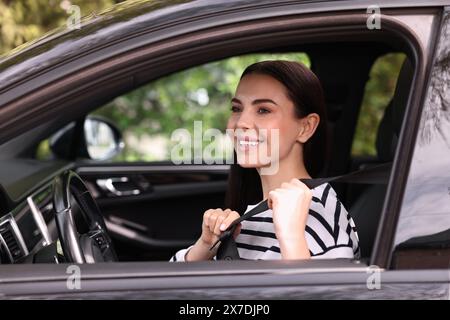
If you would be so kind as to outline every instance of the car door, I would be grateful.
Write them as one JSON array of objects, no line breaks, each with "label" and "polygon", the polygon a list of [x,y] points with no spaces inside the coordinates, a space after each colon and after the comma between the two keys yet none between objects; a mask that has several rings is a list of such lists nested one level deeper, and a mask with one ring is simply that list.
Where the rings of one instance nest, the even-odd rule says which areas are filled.
[{"label": "car door", "polygon": [[85,165],[81,163],[77,166],[77,170],[81,177],[86,181],[97,196],[96,200],[104,216],[121,261],[152,260],[167,260],[178,250],[193,244],[200,235],[203,214],[207,209],[223,207],[228,174],[228,169],[226,165],[209,166],[205,165],[191,165],[179,166],[167,163],[154,163],[134,164],[126,163],[110,165]]},{"label": "car door", "polygon": [[[450,177],[445,174],[448,163],[445,159],[450,158],[450,146],[444,142],[450,140],[450,117],[446,108],[448,88],[442,85],[444,79],[450,76],[448,68],[442,63],[450,54],[447,45],[450,26],[450,15],[447,11],[443,16],[440,36],[429,74],[429,87],[425,88],[417,81],[420,66],[416,65],[416,80],[409,83],[410,88],[405,94],[397,90],[396,94],[403,95],[404,103],[409,102],[399,119],[394,118],[401,126],[400,138],[403,143],[397,146],[396,158],[398,162],[401,153],[409,149],[411,155],[409,168],[402,168],[407,171],[403,198],[387,197],[375,244],[370,266],[356,264],[352,262],[340,265],[317,262],[307,262],[303,267],[315,269],[312,275],[306,275],[302,266],[284,279],[278,275],[276,280],[268,274],[260,276],[246,274],[246,280],[236,276],[232,279],[226,276],[218,280],[211,278],[198,279],[201,289],[193,288],[192,284],[177,282],[177,286],[187,286],[171,292],[183,296],[188,289],[188,296],[201,298],[212,297],[229,299],[243,293],[240,283],[245,280],[245,295],[260,298],[269,296],[273,298],[344,298],[423,299],[450,299],[450,255],[449,246],[450,214],[450,199],[448,195],[448,183]],[[415,104],[406,98],[419,92],[424,95],[423,105]],[[393,192],[392,180],[402,169],[397,162],[387,193]],[[431,122],[430,114],[440,113],[440,121]],[[408,139],[408,130],[416,130],[417,139]],[[214,289],[215,286],[223,286],[224,279],[230,286],[228,290]],[[163,291],[146,292],[151,297],[167,294]],[[241,268],[248,270],[245,264],[236,263],[230,271]],[[285,285],[284,280],[297,284],[288,289]],[[395,214],[387,209],[390,205],[398,208]],[[256,288],[262,283],[271,283],[263,289]],[[394,107],[399,108],[398,97],[394,101]],[[395,215],[398,220],[395,228],[393,222]],[[415,123],[415,126],[405,126],[404,123]],[[270,268],[271,262],[261,267]],[[321,283],[326,283],[326,287],[316,286]],[[423,65],[424,71],[428,67]]]},{"label": "car door", "polygon": [[[442,13],[438,8],[423,13],[418,8],[414,15],[393,11],[386,18],[388,32],[394,30],[399,42],[403,41],[414,54],[416,66],[414,84],[410,97],[403,128],[395,159],[372,257],[370,261],[313,260],[309,261],[224,261],[189,263],[148,262],[144,263],[117,263],[80,266],[81,287],[73,289],[67,287],[67,272],[70,265],[36,265],[2,266],[1,280],[3,297],[24,297],[31,296],[44,298],[91,297],[194,298],[222,298],[226,299],[243,297],[266,298],[383,298],[425,298],[429,297],[444,298],[448,296],[448,270],[441,267],[435,270],[399,271],[397,265],[391,263],[397,227],[397,219],[403,210],[404,200],[403,194],[407,181],[417,134],[425,93],[423,85],[431,74],[428,56],[432,51],[432,45]],[[301,35],[317,40],[319,36],[342,36],[351,37],[356,35],[370,37],[368,31],[357,24],[365,21],[358,13],[346,15],[337,11],[330,15],[322,14],[308,22],[300,15],[300,20],[313,29],[301,29]],[[211,36],[212,47],[201,49],[202,56],[214,53],[223,43]],[[278,39],[292,41],[293,28],[288,28],[284,32],[278,29]],[[256,33],[273,39],[273,35],[261,31],[263,26],[256,20],[249,23],[248,27],[258,27]],[[242,40],[246,33],[243,28],[238,42],[253,46],[261,45],[257,37],[248,42]],[[78,74],[79,78],[92,84],[98,75],[92,70],[93,75]],[[422,34],[417,35],[404,26],[421,25]],[[92,98],[96,89],[91,85],[92,92],[85,91],[82,99]],[[302,15],[308,7],[303,5],[291,8]],[[129,89],[130,83],[125,81],[120,86],[125,93]],[[61,108],[70,109],[74,101],[67,101]],[[68,85],[66,89],[76,93],[75,84]],[[278,16],[274,25],[279,27],[283,21]],[[164,64],[167,73],[175,67]],[[443,20],[448,27],[448,12]],[[127,170],[122,170],[118,176],[125,174]],[[361,4],[357,9],[364,9]],[[295,11],[288,11],[291,16]],[[78,165],[79,170],[84,166]]]},{"label": "car door", "polygon": [[[177,284],[171,287],[171,292],[177,295],[204,298],[212,296],[218,298],[231,298],[244,293],[248,296],[259,297],[334,298],[393,298],[398,299],[449,298],[449,259],[447,244],[450,217],[448,213],[449,205],[445,187],[449,177],[442,177],[443,166],[442,159],[448,158],[449,147],[442,144],[450,132],[449,123],[445,121],[434,123],[434,127],[426,124],[431,113],[437,110],[445,110],[445,99],[440,105],[433,102],[436,96],[446,97],[448,89],[440,85],[439,79],[448,76],[448,70],[440,63],[449,55],[445,47],[449,18],[449,14],[444,14],[442,21],[442,31],[434,60],[433,69],[423,61],[416,61],[415,79],[407,96],[424,96],[423,105],[410,97],[404,116],[400,121],[404,123],[416,123],[410,127],[403,125],[394,161],[394,167],[386,198],[370,265],[349,263],[338,266],[337,262],[307,262],[285,278],[279,276],[275,279],[271,273],[260,270],[261,274],[257,275],[249,273],[249,266],[244,263],[237,263],[231,267],[227,266],[227,271],[223,276],[181,281],[173,279]],[[413,208],[427,208],[432,217],[425,212],[420,211],[424,223],[419,222],[411,228],[411,212],[418,210]],[[420,74],[427,70],[430,77],[430,87],[426,88],[421,85]],[[409,155],[410,167],[402,166],[398,159]],[[146,292],[151,297],[168,294],[165,290]],[[401,192],[399,174],[404,176],[404,197],[400,196]],[[240,277],[229,277],[235,272],[246,272],[245,279]],[[306,275],[303,268],[310,267],[315,270],[310,274]],[[260,264],[263,269],[274,267],[271,263]],[[431,130],[443,132],[442,136],[422,130]],[[262,283],[268,284],[262,291],[255,288]],[[288,289],[283,281],[288,281],[295,288]],[[326,289],[321,290],[317,285],[326,283]],[[436,190],[438,195],[430,195],[429,189]],[[441,220],[437,225],[432,223],[437,216]],[[419,138],[414,139],[414,129]],[[431,225],[424,230],[423,225]],[[425,145],[422,139],[427,136]],[[395,216],[399,219],[396,225]],[[436,201],[432,197],[441,199]]]},{"label": "car door", "polygon": [[[415,111],[410,102],[407,115],[403,121],[403,137],[406,136],[406,124],[413,119],[416,111],[415,127],[417,131],[411,158],[402,201],[398,201],[398,210],[394,216],[397,220],[395,232],[387,238],[383,238],[387,231],[379,229],[378,234],[379,246],[386,245],[389,250],[379,250],[374,256],[374,263],[387,263],[394,271],[386,271],[386,275],[399,282],[403,281],[409,283],[422,282],[424,275],[428,272],[443,271],[436,283],[442,284],[441,295],[450,300],[450,201],[448,184],[450,180],[447,168],[450,151],[449,139],[450,135],[450,122],[449,111],[447,107],[449,99],[449,91],[447,86],[443,84],[450,75],[450,70],[444,63],[450,56],[448,45],[450,28],[450,15],[447,7],[443,14],[440,28],[441,32],[435,49],[426,89],[424,96],[422,109]],[[386,216],[382,224],[390,223]],[[404,279],[404,275],[408,275],[408,279]]]}]

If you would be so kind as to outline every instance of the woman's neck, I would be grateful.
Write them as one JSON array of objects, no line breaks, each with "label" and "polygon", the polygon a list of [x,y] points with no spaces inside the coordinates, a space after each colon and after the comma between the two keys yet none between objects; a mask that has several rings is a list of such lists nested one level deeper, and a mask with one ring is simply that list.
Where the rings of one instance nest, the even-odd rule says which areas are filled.
[{"label": "woman's neck", "polygon": [[283,182],[288,182],[295,178],[312,178],[307,171],[301,158],[299,160],[296,156],[297,159],[285,159],[279,162],[279,167],[276,173],[268,175],[261,174],[260,170],[259,170],[262,187],[263,195],[263,199],[267,199],[270,191],[280,187]]}]

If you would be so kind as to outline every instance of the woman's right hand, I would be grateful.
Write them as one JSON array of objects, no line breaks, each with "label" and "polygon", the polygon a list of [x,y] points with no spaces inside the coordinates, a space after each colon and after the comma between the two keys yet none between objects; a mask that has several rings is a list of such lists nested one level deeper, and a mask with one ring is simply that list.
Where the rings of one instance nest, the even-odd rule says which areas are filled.
[{"label": "woman's right hand", "polygon": [[[229,226],[232,222],[240,217],[238,213],[229,209],[224,210],[220,209],[209,209],[203,214],[202,233],[200,239],[206,244],[210,246],[210,247],[216,243],[220,236]],[[235,231],[234,238],[238,235],[240,231],[240,224]]]},{"label": "woman's right hand", "polygon": [[[212,251],[210,249],[217,241],[222,233],[228,228],[231,223],[240,217],[238,213],[229,209],[224,210],[220,209],[210,209],[204,212],[202,226],[202,233],[199,239],[186,255],[185,260],[187,261],[210,260],[216,255],[218,246],[215,246]],[[241,228],[241,224],[239,224],[236,229],[234,235],[235,239],[240,232]]]}]

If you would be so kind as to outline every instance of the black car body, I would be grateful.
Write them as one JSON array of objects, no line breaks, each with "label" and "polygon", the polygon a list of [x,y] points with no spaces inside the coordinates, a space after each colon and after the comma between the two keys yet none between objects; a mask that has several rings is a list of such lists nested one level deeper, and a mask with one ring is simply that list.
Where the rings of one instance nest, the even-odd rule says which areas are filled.
[{"label": "black car body", "polygon": [[[4,257],[0,266],[0,298],[148,298],[152,299],[199,298],[363,299],[367,298],[410,299],[448,299],[450,295],[450,170],[450,87],[450,1],[379,1],[382,29],[370,30],[367,26],[369,1],[178,1],[125,3],[84,22],[80,30],[62,30],[11,53],[0,61],[0,221],[7,251],[12,264]],[[120,243],[123,252],[151,252],[150,260],[162,260],[175,250],[188,245],[196,239],[202,211],[211,207],[220,207],[225,190],[228,166],[222,165],[175,166],[169,163],[109,163],[72,159],[37,160],[33,156],[38,143],[67,124],[84,118],[90,111],[112,99],[150,81],[182,69],[223,58],[251,52],[308,51],[313,60],[312,68],[323,81],[335,137],[332,155],[335,160],[328,168],[326,177],[346,173],[366,162],[350,158],[350,149],[359,107],[370,66],[379,55],[394,50],[405,52],[412,64],[403,89],[399,83],[390,116],[386,116],[383,129],[387,136],[383,149],[387,152],[371,162],[393,162],[387,187],[368,186],[350,205],[360,212],[374,212],[359,218],[361,238],[368,234],[368,250],[360,261],[339,260],[283,261],[218,261],[191,263],[174,263],[155,261],[80,264],[81,287],[67,287],[70,263],[51,263],[39,235],[33,234],[32,211],[27,200],[30,196],[42,211],[50,232],[55,232],[54,207],[47,208],[55,178],[67,170],[75,170],[94,190],[96,180],[139,175],[153,184],[153,190],[135,196],[97,197],[112,238]],[[133,225],[144,225],[154,231],[154,236],[139,232]],[[173,184],[164,184],[162,177],[172,177]],[[167,226],[174,220],[178,222],[172,231]]]}]

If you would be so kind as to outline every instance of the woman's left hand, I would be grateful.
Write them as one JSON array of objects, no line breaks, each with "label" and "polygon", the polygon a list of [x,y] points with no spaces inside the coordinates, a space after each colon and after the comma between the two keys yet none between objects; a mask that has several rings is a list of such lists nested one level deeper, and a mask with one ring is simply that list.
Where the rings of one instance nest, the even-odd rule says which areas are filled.
[{"label": "woman's left hand", "polygon": [[273,212],[273,221],[277,238],[279,240],[282,253],[284,252],[286,256],[295,257],[300,256],[300,258],[309,256],[309,252],[305,238],[305,229],[312,197],[312,192],[306,185],[297,179],[293,179],[288,183],[284,183],[278,188],[269,192],[268,203]]}]

